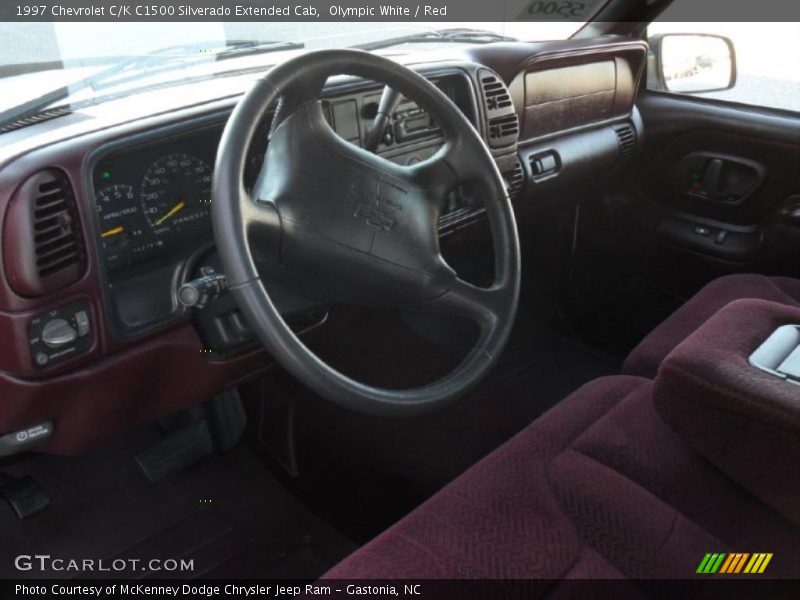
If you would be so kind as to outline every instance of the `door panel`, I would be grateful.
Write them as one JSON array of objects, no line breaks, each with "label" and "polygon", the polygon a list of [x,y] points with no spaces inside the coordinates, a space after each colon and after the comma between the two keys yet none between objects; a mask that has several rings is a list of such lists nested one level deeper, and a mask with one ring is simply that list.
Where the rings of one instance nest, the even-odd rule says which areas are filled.
[{"label": "door panel", "polygon": [[[648,92],[642,95],[638,103],[645,125],[647,136],[639,181],[642,191],[650,199],[689,213],[739,224],[754,224],[764,217],[778,204],[794,192],[800,191],[800,117],[770,115],[753,110],[740,109],[684,98]],[[737,170],[742,179],[739,183],[752,183],[754,187],[746,197],[724,199],[717,197],[704,198],[692,193],[690,179],[681,179],[681,175],[699,175],[702,188],[710,168],[709,159],[723,161],[721,176],[725,178]]]},{"label": "door panel", "polygon": [[601,197],[582,203],[579,215],[568,303],[576,323],[598,340],[626,350],[709,280],[731,273],[746,272],[800,276],[800,116],[664,94],[643,91],[637,103],[645,125],[644,146],[636,164],[627,177]]}]

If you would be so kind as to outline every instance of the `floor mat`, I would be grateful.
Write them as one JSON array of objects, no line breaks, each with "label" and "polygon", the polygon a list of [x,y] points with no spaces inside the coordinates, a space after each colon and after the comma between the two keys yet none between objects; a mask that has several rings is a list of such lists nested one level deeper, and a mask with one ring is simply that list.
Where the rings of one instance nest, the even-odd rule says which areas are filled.
[{"label": "floor mat", "polygon": [[[353,413],[315,395],[289,377],[275,386],[284,386],[297,403],[296,435],[301,461],[301,478],[289,484],[321,514],[359,544],[368,540],[532,422],[586,382],[619,371],[621,359],[595,351],[572,336],[559,321],[540,314],[534,317],[520,312],[512,337],[498,364],[481,384],[459,400],[425,415],[407,418],[382,418]],[[362,314],[359,321],[332,322],[332,330],[338,332],[329,358],[348,375],[376,385],[394,386],[423,385],[457,365],[447,350],[463,344],[439,345],[425,338],[425,326],[410,330],[402,319],[388,314]]]},{"label": "floor mat", "polygon": [[[143,475],[133,458],[137,451],[159,440],[157,429],[151,428],[135,433],[109,449],[84,457],[37,456],[5,470],[12,475],[32,475],[50,495],[52,505],[44,512],[24,521],[16,519],[9,507],[0,505],[0,530],[4,539],[0,549],[0,577],[94,577],[155,578],[166,577],[197,578],[316,578],[355,548],[351,543],[308,510],[277,481],[259,459],[243,445],[224,455],[215,456],[153,485]],[[105,559],[105,565],[126,563],[124,571],[99,573],[44,570],[17,571],[14,566],[14,556],[43,554],[65,559]],[[165,571],[166,559],[192,561],[192,570],[178,573]],[[163,562],[151,565],[152,558]]]},{"label": "floor mat", "polygon": [[620,358],[595,349],[583,343],[570,333],[559,320],[528,316],[521,311],[517,319],[514,331],[491,377],[511,388],[534,399],[540,414],[562,400],[579,387],[594,379],[619,372],[622,362]]}]

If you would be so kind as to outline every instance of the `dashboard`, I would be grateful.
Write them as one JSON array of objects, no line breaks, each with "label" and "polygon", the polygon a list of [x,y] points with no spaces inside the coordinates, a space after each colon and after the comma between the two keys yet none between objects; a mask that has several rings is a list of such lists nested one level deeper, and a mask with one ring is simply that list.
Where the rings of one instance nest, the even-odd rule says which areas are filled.
[{"label": "dashboard", "polygon": [[[91,160],[94,241],[99,252],[110,326],[117,337],[124,339],[140,335],[187,317],[187,310],[175,300],[176,281],[184,280],[213,263],[213,236],[210,217],[211,190],[215,157],[225,120],[211,117],[179,126],[160,129],[100,147]],[[380,139],[376,153],[398,164],[410,165],[431,157],[443,144],[442,133],[428,113],[415,102],[401,96]],[[353,87],[328,92],[322,100],[323,111],[332,129],[342,138],[363,147],[377,112],[383,88],[362,83]],[[455,103],[476,127],[480,127],[473,85],[463,70],[448,70],[430,79]],[[260,126],[249,153],[244,179],[245,189],[251,190],[261,171],[274,109]],[[452,226],[455,215],[476,218],[478,210],[470,210],[472,201],[466,196],[454,194],[443,220],[443,231]],[[226,331],[209,335],[217,349],[238,345],[222,342],[235,336]],[[286,307],[292,312],[295,302]],[[514,138],[509,145],[513,151]]]},{"label": "dashboard", "polygon": [[[168,131],[150,132],[140,141],[109,146],[95,162],[92,175],[96,221],[97,241],[108,271],[118,272],[143,263],[186,253],[190,246],[207,241],[211,233],[210,213],[211,189],[216,152],[223,126],[212,126],[200,131],[170,136]],[[376,151],[399,164],[412,164],[430,157],[442,145],[441,133],[426,111],[413,102],[403,98],[398,105]],[[381,88],[335,96],[324,100],[323,109],[333,129],[343,138],[362,147],[381,98]],[[451,75],[436,79],[435,83],[474,121],[474,106],[469,102],[470,92],[467,81],[462,77]],[[246,190],[252,188],[262,166],[269,130],[269,120],[262,125],[250,154],[244,178]]]},{"label": "dashboard", "polygon": [[[163,88],[63,114],[4,133],[0,155],[0,337],[5,343],[0,350],[0,431],[16,431],[42,422],[57,423],[47,451],[78,453],[112,438],[116,432],[207,400],[223,389],[253,378],[273,364],[227,294],[201,310],[188,309],[177,300],[179,286],[219,267],[210,219],[211,186],[218,143],[230,113],[251,82],[246,75],[192,84],[190,95]],[[571,187],[616,175],[634,151],[643,128],[632,100],[646,59],[646,45],[639,41],[603,39],[532,44],[487,44],[432,62],[402,61],[437,85],[461,110],[485,141],[520,216],[545,196],[557,202]],[[356,145],[365,145],[383,87],[354,77],[335,77],[328,81],[321,100],[329,123],[338,135]],[[395,110],[375,152],[397,164],[410,165],[434,155],[444,142],[441,131],[422,107],[404,98]],[[491,264],[491,249],[469,240],[484,231],[483,209],[469,189],[453,191],[438,224],[443,254],[453,248],[462,264]],[[272,297],[290,325],[307,336],[317,335],[329,307],[286,290],[280,281],[267,281]],[[269,110],[250,150],[244,180],[246,187],[255,185],[267,147],[272,115]]]}]

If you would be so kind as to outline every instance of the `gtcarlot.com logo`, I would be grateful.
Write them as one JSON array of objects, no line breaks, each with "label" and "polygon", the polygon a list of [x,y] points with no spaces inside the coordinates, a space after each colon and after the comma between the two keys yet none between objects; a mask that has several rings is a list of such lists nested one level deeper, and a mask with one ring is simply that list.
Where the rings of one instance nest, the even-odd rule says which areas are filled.
[{"label": "gtcarlot.com logo", "polygon": [[194,571],[194,559],[155,558],[151,559],[130,558],[106,559],[82,558],[62,558],[36,554],[38,555],[20,555],[15,558],[14,563],[15,568],[20,571],[61,572],[74,572],[78,573],[95,572],[189,572]]}]

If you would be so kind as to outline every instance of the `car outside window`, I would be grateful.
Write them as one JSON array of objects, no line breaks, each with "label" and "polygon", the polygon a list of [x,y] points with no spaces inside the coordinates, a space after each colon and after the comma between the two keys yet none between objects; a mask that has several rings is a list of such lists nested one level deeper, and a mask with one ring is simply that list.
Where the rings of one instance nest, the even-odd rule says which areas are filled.
[{"label": "car outside window", "polygon": [[[267,68],[300,52],[328,48],[356,47],[389,55],[425,52],[433,53],[458,47],[512,40],[533,41],[567,39],[584,25],[581,21],[564,22],[425,23],[421,22],[250,22],[173,22],[167,23],[143,22],[56,22],[52,23],[0,22],[0,111],[46,95],[51,89],[65,86],[70,88],[69,101],[101,100],[104,94],[124,88],[130,91],[158,82],[168,84],[187,78],[222,73],[246,66]],[[105,73],[119,66],[119,76],[106,78]],[[100,81],[90,80],[99,75]]]},{"label": "car outside window", "polygon": [[[648,89],[755,106],[765,108],[800,112],[800,23],[672,22],[664,20],[651,23],[647,31],[653,50],[659,51],[659,39],[664,40],[660,47],[662,63],[667,72],[660,83],[654,72],[659,66],[655,60],[650,61],[648,76]],[[723,77],[724,59],[713,49],[720,46],[711,40],[700,37],[705,34],[729,38],[735,51],[736,79],[731,89],[716,89],[719,85],[706,85],[709,81]],[[681,56],[677,50],[678,42],[683,45],[686,56]],[[696,34],[675,38],[672,34]],[[714,91],[703,91],[710,88]]]}]

